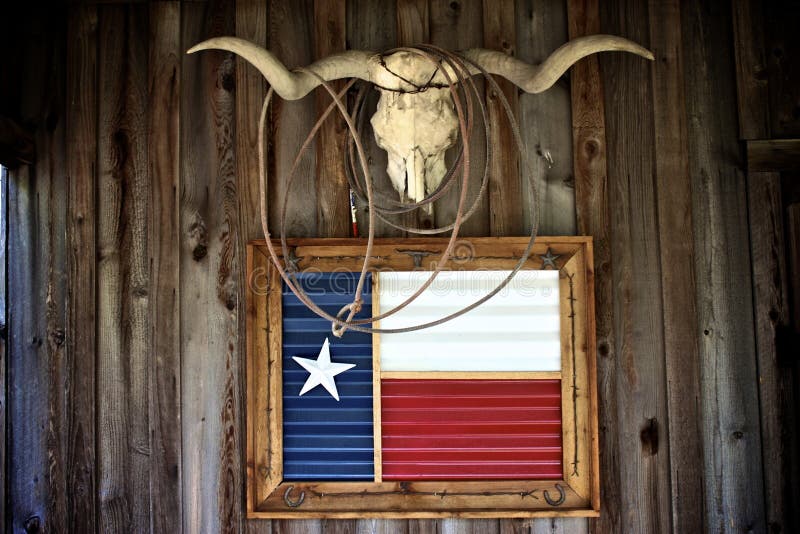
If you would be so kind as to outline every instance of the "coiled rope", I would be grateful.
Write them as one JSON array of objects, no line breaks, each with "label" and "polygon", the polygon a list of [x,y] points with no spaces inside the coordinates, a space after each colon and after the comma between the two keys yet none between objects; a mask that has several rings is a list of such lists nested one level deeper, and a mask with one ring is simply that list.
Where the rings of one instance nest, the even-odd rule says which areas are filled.
[{"label": "coiled rope", "polygon": [[[530,256],[538,230],[538,196],[534,179],[530,170],[519,129],[509,104],[498,84],[481,66],[463,57],[431,45],[422,45],[412,48],[403,47],[391,50],[385,54],[403,51],[415,54],[433,63],[445,78],[452,98],[458,119],[460,138],[457,158],[435,190],[419,202],[409,203],[383,197],[380,205],[376,204],[372,180],[361,140],[361,128],[364,118],[364,97],[370,84],[363,84],[356,97],[351,116],[342,100],[357,80],[351,80],[337,93],[328,82],[309,69],[298,69],[317,78],[332,98],[332,102],[321,115],[303,143],[291,167],[283,195],[279,222],[282,254],[288,261],[283,265],[272,243],[267,216],[266,180],[264,150],[264,135],[267,111],[274,92],[271,87],[267,93],[260,114],[258,138],[260,213],[261,224],[270,257],[282,279],[297,298],[317,315],[332,322],[332,334],[340,338],[347,329],[367,333],[406,333],[439,325],[467,313],[499,293],[525,264]],[[469,72],[469,67],[479,70],[502,105],[509,122],[523,169],[523,174],[528,177],[532,217],[530,238],[518,262],[506,278],[487,294],[461,309],[437,320],[401,328],[378,328],[365,326],[395,314],[415,300],[431,285],[450,259],[462,224],[474,213],[487,188],[492,154],[489,141],[491,127],[481,95]],[[285,231],[288,196],[303,155],[335,107],[348,125],[349,134],[345,163],[349,183],[354,192],[368,207],[368,236],[364,258],[353,301],[340,309],[336,316],[330,315],[315,304],[302,288],[288,262],[289,254]],[[390,310],[370,318],[354,319],[363,307],[362,293],[374,244],[374,225],[376,217],[393,227],[413,234],[436,234],[452,231],[447,246],[429,277],[418,290],[407,299]],[[386,216],[410,212],[432,203],[443,196],[455,183],[455,176],[460,173],[461,184],[457,211],[453,223],[438,228],[428,229],[406,226],[390,220]],[[464,211],[470,173],[470,158],[469,143],[473,125],[473,100],[478,101],[486,134],[486,159],[480,189],[468,210]],[[427,87],[416,87],[412,92],[423,92]],[[447,70],[452,70],[456,79],[452,79]],[[442,62],[450,68],[441,68]]]}]

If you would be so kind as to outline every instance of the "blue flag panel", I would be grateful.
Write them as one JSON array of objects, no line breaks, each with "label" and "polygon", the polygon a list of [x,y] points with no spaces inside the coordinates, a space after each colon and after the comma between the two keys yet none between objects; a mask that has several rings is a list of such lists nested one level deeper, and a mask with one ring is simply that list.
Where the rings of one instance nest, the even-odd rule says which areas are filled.
[{"label": "blue flag panel", "polygon": [[[348,331],[340,339],[332,335],[330,322],[319,317],[301,303],[284,283],[282,299],[283,327],[283,427],[284,481],[325,480],[347,481],[374,480],[373,456],[372,335]],[[303,288],[318,306],[333,316],[344,306],[352,302],[360,273],[338,272],[334,273],[300,273],[297,277]],[[340,398],[338,402],[320,385],[301,396],[298,395],[310,374],[291,358],[295,356],[316,360],[327,336],[330,342],[331,362],[357,365],[334,377]],[[363,293],[364,306],[356,318],[371,318],[371,278],[368,274]]]}]

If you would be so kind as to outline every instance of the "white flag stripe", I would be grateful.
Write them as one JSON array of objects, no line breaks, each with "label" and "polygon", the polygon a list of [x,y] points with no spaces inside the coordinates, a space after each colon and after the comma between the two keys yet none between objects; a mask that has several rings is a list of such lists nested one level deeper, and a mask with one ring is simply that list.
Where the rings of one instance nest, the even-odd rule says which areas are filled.
[{"label": "white flag stripe", "polygon": [[[548,356],[541,357],[526,355],[516,355],[511,351],[515,350],[515,343],[498,343],[492,346],[485,344],[478,345],[467,343],[451,343],[447,345],[448,355],[433,356],[422,347],[410,345],[393,345],[387,346],[381,343],[381,372],[406,371],[529,371],[559,371],[561,362]],[[550,353],[559,351],[559,342],[530,344],[539,353]]]},{"label": "white flag stripe", "polygon": [[[466,314],[441,325],[412,333],[398,334],[384,334],[379,337],[381,369],[385,371],[558,371],[561,365],[558,273],[554,271],[521,271],[498,295]],[[398,328],[432,321],[448,315],[487,294],[508,275],[508,271],[459,271],[439,273],[434,286],[429,288],[414,302],[394,315],[381,321],[381,328]],[[391,309],[408,298],[431,274],[427,272],[379,272],[378,277],[379,303],[381,312]]]},{"label": "white flag stripe", "polygon": [[[559,331],[558,309],[549,309],[545,312],[539,312],[529,313],[522,309],[515,313],[503,313],[491,314],[492,308],[488,308],[480,314],[476,308],[475,314],[471,312],[456,320],[449,321],[424,334],[425,340],[429,336],[435,336],[447,333],[468,333],[492,336],[493,333],[501,333],[525,335],[538,334],[554,334],[557,338]],[[399,328],[436,320],[453,311],[446,308],[437,308],[436,313],[417,313],[412,317],[397,317],[393,316],[381,321],[382,327],[389,328]],[[416,333],[396,335],[405,339],[396,341],[400,342],[406,339],[415,337]],[[390,309],[388,303],[385,308],[381,302],[382,309]]]}]

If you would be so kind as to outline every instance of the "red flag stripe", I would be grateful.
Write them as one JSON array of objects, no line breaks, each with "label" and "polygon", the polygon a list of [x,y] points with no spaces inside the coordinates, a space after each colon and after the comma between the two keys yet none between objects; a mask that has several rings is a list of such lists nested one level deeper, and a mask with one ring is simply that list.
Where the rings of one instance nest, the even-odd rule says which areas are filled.
[{"label": "red flag stripe", "polygon": [[560,380],[421,380],[387,379],[382,381],[382,438],[383,478],[389,480],[450,479],[556,479],[562,477],[562,464]]}]

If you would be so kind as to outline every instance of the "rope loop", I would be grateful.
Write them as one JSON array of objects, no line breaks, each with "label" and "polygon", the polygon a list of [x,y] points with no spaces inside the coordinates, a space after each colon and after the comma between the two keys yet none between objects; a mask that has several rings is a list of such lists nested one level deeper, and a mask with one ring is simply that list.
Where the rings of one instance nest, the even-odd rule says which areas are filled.
[{"label": "rope loop", "polygon": [[[271,240],[267,214],[266,179],[264,149],[264,137],[268,107],[274,92],[272,88],[267,92],[260,117],[258,136],[260,215],[262,228],[272,263],[293,294],[307,307],[319,316],[332,322],[332,334],[339,338],[349,329],[364,333],[405,333],[436,326],[467,313],[498,294],[525,264],[530,256],[538,231],[538,193],[520,132],[509,103],[495,80],[479,65],[466,58],[431,45],[421,45],[415,48],[399,48],[388,52],[406,51],[434,64],[447,82],[443,87],[449,89],[458,120],[460,139],[457,157],[436,189],[419,202],[410,203],[384,197],[377,202],[368,162],[361,137],[365,113],[363,105],[368,86],[362,86],[356,97],[352,112],[348,112],[344,99],[357,80],[352,78],[339,92],[315,72],[304,68],[297,71],[316,77],[333,100],[321,115],[300,148],[287,177],[280,204],[280,243],[283,258],[290,258],[286,234],[287,204],[304,152],[308,150],[325,120],[337,109],[347,125],[349,133],[345,161],[345,168],[350,187],[358,198],[366,203],[368,208],[368,235],[363,262],[353,302],[343,307],[336,316],[332,316],[315,303],[303,289],[295,274],[284,266]],[[497,95],[510,125],[523,171],[528,180],[532,219],[530,238],[517,263],[505,279],[486,295],[450,315],[428,322],[400,328],[378,328],[371,325],[402,310],[422,294],[452,259],[461,226],[476,210],[487,189],[490,164],[492,158],[490,124],[481,92],[472,78],[472,72],[479,72]],[[448,244],[428,278],[416,292],[392,309],[365,319],[353,319],[363,306],[362,294],[373,250],[376,218],[393,227],[414,234],[439,234],[450,232]],[[428,229],[406,226],[391,220],[389,216],[412,212],[433,203],[459,182],[458,205],[453,222],[438,228]],[[470,160],[470,139],[474,118],[473,101],[478,104],[486,135],[486,158],[481,186],[470,207],[465,210],[471,169]]]}]

